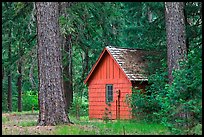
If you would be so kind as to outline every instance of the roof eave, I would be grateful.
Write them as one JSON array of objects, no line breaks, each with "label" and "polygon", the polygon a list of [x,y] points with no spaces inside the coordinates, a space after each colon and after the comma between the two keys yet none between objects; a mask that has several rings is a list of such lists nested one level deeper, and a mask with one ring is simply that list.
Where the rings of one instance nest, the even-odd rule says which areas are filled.
[{"label": "roof eave", "polygon": [[99,57],[94,65],[88,75],[84,81],[84,83],[85,85],[88,81],[91,75],[95,69],[99,62],[103,56],[105,52],[107,49],[105,47],[104,49],[101,53]]},{"label": "roof eave", "polygon": [[114,61],[118,66],[121,70],[129,82],[131,83],[131,81],[123,69],[116,60],[110,52],[106,46],[107,51],[111,57],[112,57]]}]

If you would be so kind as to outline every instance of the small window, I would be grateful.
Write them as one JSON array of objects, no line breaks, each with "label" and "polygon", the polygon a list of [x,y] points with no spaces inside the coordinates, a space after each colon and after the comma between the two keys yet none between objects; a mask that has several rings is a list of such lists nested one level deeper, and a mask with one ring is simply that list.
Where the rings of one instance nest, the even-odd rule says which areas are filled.
[{"label": "small window", "polygon": [[113,85],[111,84],[107,84],[106,87],[106,103],[112,102],[113,100]]}]

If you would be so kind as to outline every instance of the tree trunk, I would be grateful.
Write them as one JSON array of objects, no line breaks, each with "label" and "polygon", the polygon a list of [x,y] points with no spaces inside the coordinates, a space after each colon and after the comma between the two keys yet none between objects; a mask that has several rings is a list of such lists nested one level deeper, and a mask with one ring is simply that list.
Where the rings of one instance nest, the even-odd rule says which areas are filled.
[{"label": "tree trunk", "polygon": [[[11,68],[9,68],[8,73],[8,98],[7,96],[8,102],[8,111],[12,112],[12,79],[11,72]],[[10,64],[11,62],[11,40],[12,40],[11,36],[12,38],[11,34],[11,30],[10,28],[9,34],[10,42],[8,46],[8,58]]]},{"label": "tree trunk", "polygon": [[22,63],[20,59],[18,66],[18,76],[19,74],[17,82],[18,97],[18,112],[22,112],[22,100],[21,102],[22,95],[21,97],[22,93]]},{"label": "tree trunk", "polygon": [[165,2],[165,13],[166,25],[167,43],[167,53],[168,69],[168,73],[169,81],[170,85],[173,81],[173,78],[172,71],[176,69],[180,69],[179,62],[185,59],[185,56],[187,52],[186,44],[185,27],[184,7],[184,3],[182,2]]},{"label": "tree trunk", "polygon": [[67,63],[65,63],[63,69],[64,77],[63,81],[64,87],[64,92],[66,100],[66,103],[67,111],[69,110],[73,101],[73,91],[72,76],[72,51],[71,38],[71,34],[67,39],[67,41],[65,45],[64,50],[68,55],[65,57],[68,57]]},{"label": "tree trunk", "polygon": [[84,54],[82,54],[83,64],[83,68],[82,77],[82,81],[85,79],[87,74],[89,70],[88,71],[89,68],[88,67],[89,59],[88,52],[89,54],[88,50],[89,52],[88,48],[84,48],[83,52],[84,50]]},{"label": "tree trunk", "polygon": [[2,81],[3,83],[4,73],[4,67],[2,65]]},{"label": "tree trunk", "polygon": [[19,53],[20,59],[19,59],[17,71],[18,71],[17,87],[18,95],[18,112],[22,112],[22,61],[21,57],[23,56],[23,50],[21,46],[19,44]]},{"label": "tree trunk", "polygon": [[62,79],[62,70],[60,41],[59,24],[58,20],[59,14],[59,6],[57,2],[36,2],[37,18],[37,23],[38,45],[38,62],[39,94],[39,114],[38,125],[46,126],[47,125],[54,125],[66,123],[71,123],[65,110],[65,102],[63,90]]},{"label": "tree trunk", "polygon": [[[64,59],[65,57],[65,62],[63,64],[63,88],[65,97],[66,111],[67,112],[68,112],[72,104],[73,100],[73,92],[72,75],[72,51],[71,38],[71,34],[67,35],[65,35],[61,34],[61,38],[63,54],[62,55]],[[64,16],[67,17],[66,9],[71,6],[71,2],[60,2],[60,16]]]},{"label": "tree trunk", "polygon": [[147,11],[148,16],[148,20],[150,24],[153,20],[153,15],[152,11],[150,7],[148,7],[148,13]]}]

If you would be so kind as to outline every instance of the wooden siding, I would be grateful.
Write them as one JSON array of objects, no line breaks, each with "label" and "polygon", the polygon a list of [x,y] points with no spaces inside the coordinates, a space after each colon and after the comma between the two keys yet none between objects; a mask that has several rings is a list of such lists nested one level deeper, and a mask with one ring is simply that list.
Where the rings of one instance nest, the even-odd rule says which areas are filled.
[{"label": "wooden siding", "polygon": [[[112,119],[116,119],[116,110],[117,110],[116,101],[118,98],[118,94],[115,92],[119,90],[121,91],[120,104],[120,119],[128,119],[132,118],[131,111],[131,109],[125,101],[126,100],[126,96],[127,94],[131,94],[131,88],[132,84],[131,83],[125,75],[123,71],[119,68],[119,66],[109,54],[107,51],[106,51],[98,64],[94,70],[88,82],[88,87],[89,93],[88,91],[89,99],[89,119],[98,118],[102,119],[105,115],[105,113],[106,107],[111,113],[112,114],[107,116]],[[106,97],[105,89],[106,84],[113,84],[113,102],[110,102],[111,106],[106,105],[106,101],[105,97]]]}]

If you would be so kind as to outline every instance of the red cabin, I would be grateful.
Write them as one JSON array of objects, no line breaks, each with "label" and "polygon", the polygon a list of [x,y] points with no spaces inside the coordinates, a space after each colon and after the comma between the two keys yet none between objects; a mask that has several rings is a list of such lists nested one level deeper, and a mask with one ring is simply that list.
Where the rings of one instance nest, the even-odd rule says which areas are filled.
[{"label": "red cabin", "polygon": [[131,119],[132,117],[130,102],[128,98],[132,93],[132,87],[136,87],[144,90],[146,84],[148,80],[144,72],[144,68],[147,64],[145,58],[146,52],[141,50],[135,49],[120,48],[112,47],[106,47],[102,52],[99,57],[97,61],[92,68],[90,72],[84,82],[84,83],[88,85],[89,107],[89,118],[92,119],[97,118],[102,119],[106,117],[110,119]]}]

